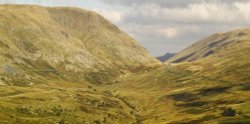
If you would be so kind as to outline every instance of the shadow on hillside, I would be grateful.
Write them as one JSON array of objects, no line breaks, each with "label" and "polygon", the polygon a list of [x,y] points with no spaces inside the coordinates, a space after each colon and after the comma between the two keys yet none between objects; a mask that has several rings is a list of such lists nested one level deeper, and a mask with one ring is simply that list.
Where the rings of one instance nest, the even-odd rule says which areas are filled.
[{"label": "shadow on hillside", "polygon": [[207,121],[212,120],[218,118],[215,116],[211,115],[207,115],[202,117],[201,118],[192,120],[188,118],[183,120],[179,121],[170,122],[170,124],[199,124],[205,121]]},{"label": "shadow on hillside", "polygon": [[[216,87],[204,88],[196,90],[194,90],[194,91],[190,93],[186,92],[182,92],[173,94],[171,94],[163,97],[165,97],[166,100],[166,98],[170,98],[176,101],[189,102],[195,101],[201,99],[199,98],[205,97],[210,95],[214,95],[224,93],[231,88],[233,87],[226,86],[224,87]],[[202,103],[204,102],[199,102],[199,103],[198,105],[204,104]],[[194,104],[189,104],[192,105]]]},{"label": "shadow on hillside", "polygon": [[244,91],[250,91],[250,83],[245,83],[247,84],[242,85],[240,89]]},{"label": "shadow on hillside", "polygon": [[220,87],[216,86],[216,87],[203,88],[188,92],[181,92],[164,96],[160,99],[163,100],[171,99],[175,101],[176,101],[174,105],[179,108],[186,109],[188,109],[187,110],[182,111],[186,113],[193,114],[202,113],[208,111],[211,106],[217,107],[215,106],[223,105],[240,104],[245,102],[244,100],[230,99],[209,99],[212,98],[216,98],[216,96],[222,94],[226,95],[229,94],[233,94],[228,90],[230,89],[234,87],[235,86],[228,86]]},{"label": "shadow on hillside", "polygon": [[202,89],[199,89],[198,92],[199,92],[198,95],[207,96],[207,95],[218,94],[223,93],[229,89],[233,87],[225,86],[223,87],[214,87]]},{"label": "shadow on hillside", "polygon": [[194,94],[185,92],[181,92],[181,93],[172,94],[165,97],[170,98],[176,101],[180,101],[185,102],[194,101],[198,99],[200,97]]}]

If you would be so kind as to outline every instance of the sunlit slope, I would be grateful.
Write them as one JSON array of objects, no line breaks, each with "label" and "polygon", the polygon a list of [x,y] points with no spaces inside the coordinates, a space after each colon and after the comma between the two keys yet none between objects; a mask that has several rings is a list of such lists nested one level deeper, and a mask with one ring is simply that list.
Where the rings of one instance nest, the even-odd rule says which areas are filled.
[{"label": "sunlit slope", "polygon": [[167,63],[172,62],[174,63],[177,62],[176,67],[180,69],[197,73],[204,76],[218,78],[216,79],[221,79],[229,81],[248,82],[250,81],[250,42],[250,29],[239,29],[234,31],[218,34],[205,38],[197,43],[194,44],[181,52],[167,62]]},{"label": "sunlit slope", "polygon": [[108,78],[108,75],[119,75],[122,71],[143,66],[148,66],[159,63],[159,62],[149,55],[147,51],[136,42],[136,41],[103,18],[97,14],[92,12],[75,8],[49,8],[37,6],[9,5],[0,5],[0,60],[1,76],[7,79],[0,82],[5,83],[17,83],[12,76],[16,75],[17,80],[22,80],[21,84],[25,82],[39,82],[31,79],[31,77],[36,77],[33,79],[38,79],[38,77],[45,77],[60,78],[73,82],[78,81],[82,81],[86,79],[94,83],[100,83]]},{"label": "sunlit slope", "polygon": [[[249,82],[244,82],[236,79],[230,81],[217,78],[183,70],[174,66],[167,66],[154,69],[149,69],[126,75],[118,81],[119,83],[111,85],[107,85],[104,89],[112,89],[114,95],[118,95],[126,99],[131,107],[132,105],[138,116],[137,120],[144,124],[204,124],[239,124],[246,124],[250,123],[250,98]],[[225,115],[221,114],[226,111],[229,107],[236,111],[234,116]]]}]

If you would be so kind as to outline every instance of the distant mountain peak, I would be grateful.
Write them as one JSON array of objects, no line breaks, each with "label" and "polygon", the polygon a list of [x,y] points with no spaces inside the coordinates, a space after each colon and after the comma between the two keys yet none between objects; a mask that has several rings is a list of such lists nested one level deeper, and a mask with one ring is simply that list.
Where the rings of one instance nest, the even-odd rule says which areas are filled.
[{"label": "distant mountain peak", "polygon": [[161,62],[165,62],[166,61],[175,55],[177,54],[175,53],[168,53],[170,52],[166,53],[165,55],[157,57],[157,59],[161,61]]}]

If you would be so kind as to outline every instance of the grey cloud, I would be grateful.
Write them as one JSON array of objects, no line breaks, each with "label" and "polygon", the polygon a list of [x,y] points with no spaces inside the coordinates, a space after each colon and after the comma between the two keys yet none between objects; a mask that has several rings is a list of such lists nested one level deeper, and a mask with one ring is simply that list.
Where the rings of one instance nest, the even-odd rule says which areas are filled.
[{"label": "grey cloud", "polygon": [[177,0],[179,1],[175,0],[102,0],[105,2],[111,4],[120,4],[128,6],[134,5],[136,5],[134,4],[139,5],[147,3],[156,3],[160,5],[175,6],[183,6],[189,3],[198,2],[201,0],[188,0],[190,1],[184,0]]},{"label": "grey cloud", "polygon": [[[230,3],[235,2],[235,0],[102,0],[102,2],[110,4],[119,4],[125,6],[137,5],[141,5],[147,3],[155,3],[161,6],[170,7],[183,7],[189,5],[187,4],[197,3],[210,2],[208,3],[214,2],[219,3],[217,2]],[[237,0],[237,2],[250,2],[247,0]]]}]

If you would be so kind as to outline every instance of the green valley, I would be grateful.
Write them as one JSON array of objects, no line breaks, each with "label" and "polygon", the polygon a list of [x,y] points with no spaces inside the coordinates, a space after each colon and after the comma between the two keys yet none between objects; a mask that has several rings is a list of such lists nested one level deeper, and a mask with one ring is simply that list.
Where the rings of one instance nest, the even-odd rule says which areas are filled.
[{"label": "green valley", "polygon": [[93,12],[76,8],[58,7],[47,7],[28,5],[0,5],[0,110],[0,123],[40,124],[201,124],[250,124],[250,29],[240,29],[225,33],[216,34],[205,38],[192,45],[163,63],[150,56],[146,49],[128,35],[99,15]]}]

